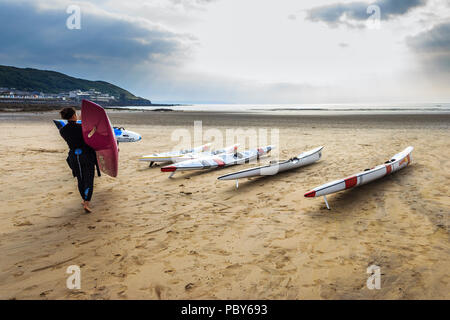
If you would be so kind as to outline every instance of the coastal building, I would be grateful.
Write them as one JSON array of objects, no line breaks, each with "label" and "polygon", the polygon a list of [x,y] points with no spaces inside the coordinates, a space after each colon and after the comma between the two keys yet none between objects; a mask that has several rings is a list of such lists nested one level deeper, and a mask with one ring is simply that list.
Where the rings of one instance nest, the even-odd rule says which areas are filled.
[{"label": "coastal building", "polygon": [[108,102],[112,100],[116,100],[116,98],[106,93],[102,93],[93,89],[91,89],[87,91],[76,90],[72,91],[69,92],[69,98],[77,101],[81,101],[82,99],[86,99],[99,102]]},{"label": "coastal building", "polygon": [[107,93],[103,93],[95,90],[96,89],[91,89],[87,91],[73,90],[68,92],[52,93],[46,93],[35,91],[27,91],[17,90],[14,88],[0,88],[0,99],[27,100],[31,99],[48,100],[54,100],[69,101],[67,100],[80,101],[85,99],[97,102],[107,103],[116,100],[116,97],[112,96]]}]

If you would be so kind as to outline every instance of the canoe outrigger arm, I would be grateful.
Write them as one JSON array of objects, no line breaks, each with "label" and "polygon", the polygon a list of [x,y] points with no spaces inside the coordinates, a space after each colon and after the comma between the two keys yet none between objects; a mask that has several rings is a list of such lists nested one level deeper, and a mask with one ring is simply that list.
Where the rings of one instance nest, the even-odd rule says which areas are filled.
[{"label": "canoe outrigger arm", "polygon": [[240,187],[239,186],[239,183],[237,178],[236,180],[236,188]]},{"label": "canoe outrigger arm", "polygon": [[171,172],[168,178],[172,178],[175,173],[175,171]]},{"label": "canoe outrigger arm", "polygon": [[327,209],[330,210],[330,208],[327,200],[326,195],[322,196],[324,197],[324,199]]}]

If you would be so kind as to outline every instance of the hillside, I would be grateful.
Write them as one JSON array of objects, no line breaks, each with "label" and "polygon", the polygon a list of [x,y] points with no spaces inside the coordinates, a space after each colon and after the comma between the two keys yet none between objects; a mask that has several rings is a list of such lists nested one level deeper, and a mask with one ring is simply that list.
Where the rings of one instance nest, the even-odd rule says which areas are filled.
[{"label": "hillside", "polygon": [[85,91],[91,89],[95,89],[103,93],[107,93],[123,100],[143,100],[143,99],[135,96],[130,92],[119,87],[104,81],[92,81],[71,77],[62,73],[51,71],[41,70],[29,68],[19,68],[0,65],[0,87],[13,88],[25,91],[37,91],[47,93],[56,93],[65,92],[78,89]]}]

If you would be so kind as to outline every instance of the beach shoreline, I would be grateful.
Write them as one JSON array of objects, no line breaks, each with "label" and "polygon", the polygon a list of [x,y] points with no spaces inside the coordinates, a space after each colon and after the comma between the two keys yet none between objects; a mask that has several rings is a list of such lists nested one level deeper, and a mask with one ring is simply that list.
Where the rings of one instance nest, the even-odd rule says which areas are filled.
[{"label": "beach shoreline", "polygon": [[[136,125],[161,125],[165,126],[182,125],[192,125],[194,121],[201,121],[214,126],[233,126],[237,124],[241,126],[287,126],[331,124],[338,126],[349,125],[353,127],[362,126],[366,124],[380,126],[390,126],[403,125],[419,127],[426,124],[447,126],[450,121],[450,113],[444,112],[419,113],[413,112],[404,112],[400,113],[382,112],[373,113],[369,112],[360,113],[354,112],[332,112],[322,111],[313,113],[303,112],[295,112],[287,114],[280,112],[271,113],[253,112],[238,112],[232,111],[228,112],[206,111],[187,111],[139,110],[106,109],[113,125],[125,124]],[[47,122],[59,118],[58,110],[44,111],[0,112],[0,121]]]}]

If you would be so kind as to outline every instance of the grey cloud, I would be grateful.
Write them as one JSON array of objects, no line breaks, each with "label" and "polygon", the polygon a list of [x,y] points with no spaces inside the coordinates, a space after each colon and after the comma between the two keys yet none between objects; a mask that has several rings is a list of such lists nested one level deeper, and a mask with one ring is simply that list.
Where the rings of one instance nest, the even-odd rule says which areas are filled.
[{"label": "grey cloud", "polygon": [[412,37],[407,38],[407,44],[418,56],[421,60],[423,65],[429,71],[440,73],[446,73],[449,77],[450,65],[450,21],[435,26],[431,29]]},{"label": "grey cloud", "polygon": [[179,4],[192,5],[198,4],[200,5],[207,4],[218,1],[219,0],[170,0],[171,2]]},{"label": "grey cloud", "polygon": [[66,28],[66,19],[70,16],[65,11],[65,6],[58,9],[44,9],[36,7],[33,2],[23,3],[5,2],[0,4],[0,27],[2,31],[2,43],[0,47],[0,60],[2,64],[53,69],[73,75],[82,75],[97,79],[113,81],[117,78],[121,79],[126,72],[143,64],[147,66],[160,64],[175,65],[181,61],[189,48],[187,44],[192,43],[192,39],[187,36],[173,33],[151,24],[147,21],[109,14],[81,5],[81,30],[70,30]]},{"label": "grey cloud", "polygon": [[411,47],[417,51],[422,52],[431,52],[429,51],[438,52],[446,52],[450,51],[450,22],[446,22],[438,25],[427,31],[421,33],[413,37],[408,38],[407,42]]},{"label": "grey cloud", "polygon": [[214,2],[220,1],[218,0],[170,0],[170,2],[174,3],[174,4],[183,6],[186,9],[202,9],[204,6]]},{"label": "grey cloud", "polygon": [[369,5],[376,5],[380,7],[380,20],[387,20],[405,14],[413,8],[425,5],[426,0],[379,0],[371,3],[365,2],[353,2],[344,4],[340,3],[312,8],[308,12],[307,19],[316,22],[321,21],[326,23],[331,26],[337,26],[340,24],[344,24],[349,26],[353,26],[344,20],[343,22],[343,17],[345,16],[347,20],[359,22],[368,19],[371,14],[366,13]]}]

